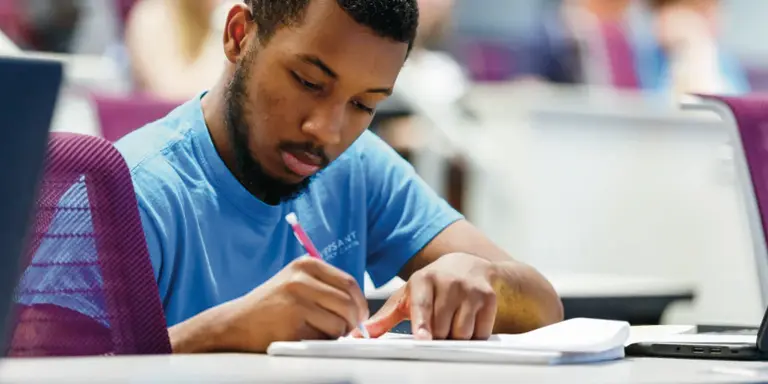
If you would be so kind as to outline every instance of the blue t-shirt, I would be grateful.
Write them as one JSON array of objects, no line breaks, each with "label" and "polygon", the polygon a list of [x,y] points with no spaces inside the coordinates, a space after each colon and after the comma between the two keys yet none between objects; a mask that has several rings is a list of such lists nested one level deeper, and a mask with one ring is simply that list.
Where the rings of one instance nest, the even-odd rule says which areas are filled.
[{"label": "blue t-shirt", "polygon": [[[366,270],[377,286],[385,283],[397,275],[405,263],[445,228],[462,217],[421,180],[410,165],[375,135],[367,131],[332,164],[315,177],[306,191],[295,200],[276,206],[267,205],[249,193],[232,174],[217,153],[204,120],[199,97],[178,108],[167,116],[128,135],[116,144],[130,167],[150,256],[169,327],[208,309],[246,294],[269,279],[293,260],[306,253],[294,236],[284,217],[294,211],[326,261],[352,275],[362,287]],[[95,317],[99,317],[101,305],[80,296],[66,300],[56,299],[58,303]],[[86,271],[75,279],[70,270],[66,277],[41,279],[28,271],[27,280],[77,287],[79,281],[93,281],[93,273]],[[43,245],[40,250],[52,249]],[[29,302],[46,301],[40,298]]]}]

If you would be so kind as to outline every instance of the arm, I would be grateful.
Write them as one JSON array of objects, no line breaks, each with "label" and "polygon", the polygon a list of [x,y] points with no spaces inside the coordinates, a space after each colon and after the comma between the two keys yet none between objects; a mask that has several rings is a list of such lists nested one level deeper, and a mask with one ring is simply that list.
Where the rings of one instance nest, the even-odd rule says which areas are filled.
[{"label": "arm", "polygon": [[[362,159],[366,169],[366,187],[368,195],[368,270],[374,283],[378,285],[384,284],[397,274],[408,282],[369,323],[371,333],[378,335],[387,331],[403,320],[418,315],[425,317],[411,320],[416,323],[440,323],[435,336],[441,339],[451,332],[461,334],[463,339],[470,336],[481,338],[491,331],[495,320],[495,332],[509,333],[527,331],[562,320],[562,308],[559,298],[549,283],[532,268],[514,260],[464,219],[419,178],[411,166],[373,134],[367,133],[360,140]],[[464,304],[470,307],[468,318],[476,314],[479,319],[469,319],[453,331],[449,327],[453,314]],[[466,290],[467,296],[463,298],[455,294],[455,289]],[[419,298],[425,302],[413,305]]]},{"label": "arm", "polygon": [[516,261],[493,243],[469,222],[461,220],[448,227],[412,258],[399,273],[400,277],[407,281],[416,272],[433,263],[444,256],[459,253],[476,256],[491,263],[494,271],[493,287],[497,297],[497,310],[494,333],[517,333],[531,330],[563,320],[563,310],[561,301],[549,282],[533,268],[523,263]]}]

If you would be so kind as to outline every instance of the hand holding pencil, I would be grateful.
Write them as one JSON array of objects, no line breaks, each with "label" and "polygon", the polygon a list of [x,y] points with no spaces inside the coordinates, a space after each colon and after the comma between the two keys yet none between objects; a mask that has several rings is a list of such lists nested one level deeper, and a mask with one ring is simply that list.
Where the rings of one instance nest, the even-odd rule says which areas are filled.
[{"label": "hand holding pencil", "polygon": [[[292,228],[297,239],[307,251],[312,258],[322,261],[322,257],[317,249],[298,221],[298,219],[295,213],[291,213],[286,216],[286,220]],[[362,319],[360,324],[358,324],[357,329],[364,338],[371,338],[366,328],[362,322],[366,319]],[[366,305],[367,307],[367,300]]]},{"label": "hand holding pencil", "polygon": [[[354,331],[357,335],[368,336],[367,330],[360,325],[369,318],[367,302],[355,278],[343,271],[323,261],[319,253],[293,215],[287,219],[292,226],[296,236],[309,255],[294,260],[269,280],[246,295],[208,311],[203,317],[216,324],[215,337],[205,339],[216,345],[210,348],[216,351],[238,351],[264,353],[272,342],[326,339],[334,339],[348,335]],[[186,332],[174,326],[171,330],[171,338],[175,337],[175,332]]]},{"label": "hand holding pencil", "polygon": [[321,260],[307,256],[293,261],[269,280],[246,295],[211,310],[204,316],[216,323],[215,336],[210,342],[215,344],[215,351],[234,351],[264,353],[272,342],[329,339],[334,339],[348,335],[369,317],[367,302],[355,279],[348,274]]}]

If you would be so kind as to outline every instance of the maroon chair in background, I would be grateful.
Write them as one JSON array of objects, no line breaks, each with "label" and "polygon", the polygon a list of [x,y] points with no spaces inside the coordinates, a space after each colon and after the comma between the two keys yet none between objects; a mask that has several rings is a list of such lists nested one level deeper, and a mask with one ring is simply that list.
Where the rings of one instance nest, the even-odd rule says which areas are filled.
[{"label": "maroon chair in background", "polygon": [[479,39],[470,39],[458,42],[457,53],[463,63],[466,67],[470,77],[474,80],[480,82],[492,82],[505,81],[514,77],[519,69],[518,64],[516,59],[517,53],[505,43],[499,42],[484,41]]},{"label": "maroon chair in background", "polygon": [[97,137],[65,133],[52,133],[46,167],[39,194],[34,227],[31,233],[29,250],[16,295],[16,311],[12,322],[10,347],[8,353],[10,357],[109,355],[166,354],[171,352],[165,319],[147,248],[129,169],[119,152],[107,141]]},{"label": "maroon chair in background", "polygon": [[20,6],[22,0],[0,0],[0,30],[12,41],[17,45],[22,45],[27,41],[28,35],[26,25],[26,20]]},{"label": "maroon chair in background", "polygon": [[94,104],[101,130],[102,137],[111,142],[115,142],[129,133],[147,124],[165,116],[181,104],[160,100],[147,96],[137,94],[125,96],[117,96],[94,94],[90,96]]}]

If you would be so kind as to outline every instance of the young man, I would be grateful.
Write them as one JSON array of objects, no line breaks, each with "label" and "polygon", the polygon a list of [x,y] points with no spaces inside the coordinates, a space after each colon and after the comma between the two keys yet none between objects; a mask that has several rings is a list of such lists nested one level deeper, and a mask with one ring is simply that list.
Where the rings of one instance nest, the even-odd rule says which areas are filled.
[{"label": "young man", "polygon": [[[129,135],[117,144],[131,167],[147,240],[167,319],[174,352],[237,351],[263,352],[272,341],[338,337],[350,333],[362,320],[375,338],[405,319],[411,319],[417,338],[486,338],[493,332],[520,332],[557,322],[563,317],[560,301],[550,284],[533,269],[510,258],[431,191],[395,152],[366,130],[378,103],[389,95],[416,35],[418,13],[415,0],[251,0],[233,6],[227,17],[223,48],[228,64],[218,83],[208,92],[178,108],[167,117]],[[361,286],[366,270],[378,285],[398,275],[409,282],[370,320]],[[323,261],[307,258],[284,218],[294,211],[323,256]]]}]

